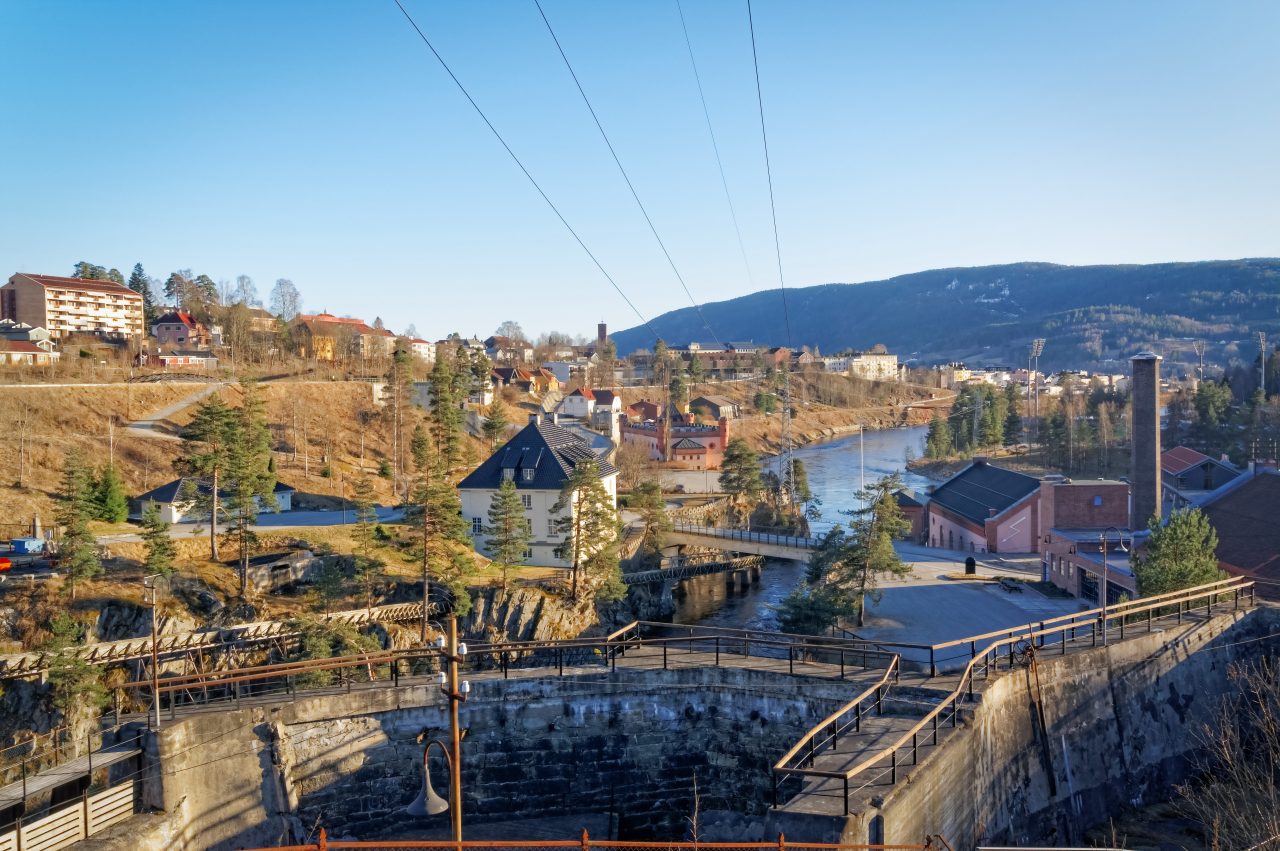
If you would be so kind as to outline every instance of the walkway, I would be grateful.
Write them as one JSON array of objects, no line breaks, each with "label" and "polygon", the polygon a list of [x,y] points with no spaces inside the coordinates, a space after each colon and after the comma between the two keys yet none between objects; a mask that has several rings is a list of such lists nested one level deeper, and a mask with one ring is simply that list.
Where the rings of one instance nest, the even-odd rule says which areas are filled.
[{"label": "walkway", "polygon": [[725,551],[746,553],[772,558],[807,561],[819,542],[819,538],[781,535],[769,533],[729,529],[686,523],[674,523],[671,531],[665,538],[667,545],[684,545],[706,547]]},{"label": "walkway", "polygon": [[214,383],[205,386],[194,393],[144,418],[127,424],[124,429],[125,434],[135,437],[173,441],[181,440],[173,423],[169,419],[188,407],[206,398],[224,387],[226,383]]},{"label": "walkway", "polygon": [[139,738],[135,737],[125,742],[107,746],[30,775],[0,788],[0,811],[21,804],[27,799],[43,792],[47,792],[83,777],[90,777],[95,770],[107,767],[140,755],[142,751]]}]

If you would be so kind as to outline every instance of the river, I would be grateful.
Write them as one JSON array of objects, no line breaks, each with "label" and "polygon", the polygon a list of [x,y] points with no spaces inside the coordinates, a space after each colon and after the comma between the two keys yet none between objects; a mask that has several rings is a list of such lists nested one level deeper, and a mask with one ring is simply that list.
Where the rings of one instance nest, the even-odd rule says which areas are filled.
[{"label": "river", "polygon": [[[905,486],[922,493],[929,480],[905,470],[908,448],[915,457],[922,454],[927,426],[867,431],[859,453],[861,436],[857,433],[794,449],[794,457],[804,463],[811,491],[821,500],[822,517],[811,524],[814,534],[821,534],[845,519],[839,512],[858,507],[857,493],[864,475],[867,483],[894,472],[901,474]],[[770,561],[765,569],[760,582],[744,592],[731,593],[727,590],[723,576],[713,575],[682,582],[677,590],[674,622],[726,627],[769,629],[777,627],[773,610],[803,578],[804,566],[794,562]]]}]

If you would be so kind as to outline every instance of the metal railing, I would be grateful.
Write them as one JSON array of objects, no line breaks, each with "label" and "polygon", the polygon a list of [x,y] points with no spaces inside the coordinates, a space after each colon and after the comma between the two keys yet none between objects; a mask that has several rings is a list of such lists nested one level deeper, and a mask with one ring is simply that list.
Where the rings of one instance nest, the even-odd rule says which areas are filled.
[{"label": "metal railing", "polygon": [[[566,640],[483,643],[470,646],[462,670],[473,675],[486,673],[508,679],[514,670],[554,668],[558,675],[577,673],[584,667],[615,671],[622,660],[631,667],[651,667],[665,670],[689,666],[710,667],[753,665],[756,658],[773,666],[785,659],[788,673],[795,674],[797,666],[809,662],[831,665],[831,676],[843,680],[856,671],[890,665],[896,657],[868,642],[738,629],[689,626],[636,621],[607,636]],[[440,653],[437,649],[417,647],[163,677],[158,681],[162,707],[173,719],[180,707],[219,702],[233,702],[238,706],[247,699],[290,697],[337,688],[350,691],[358,683],[399,685],[402,679],[434,673]],[[143,678],[118,687],[150,697],[151,682]],[[648,655],[635,660],[635,651],[649,651]]]},{"label": "metal railing", "polygon": [[705,848],[709,851],[942,851],[951,848],[941,836],[926,836],[922,844],[838,844],[789,842],[782,833],[772,842],[653,842],[591,839],[585,828],[579,839],[563,840],[472,840],[450,841],[398,840],[368,841],[344,840],[330,840],[322,827],[315,842],[245,850],[250,851],[327,851],[331,849],[379,849],[383,851],[397,851],[401,849],[422,849],[484,851],[495,849],[514,851],[521,849],[562,849],[566,851],[698,851]]},{"label": "metal railing", "polygon": [[719,527],[681,522],[673,522],[671,531],[731,540],[769,544],[804,549],[815,549],[820,543],[820,538],[792,536],[753,531],[726,529]]},{"label": "metal railing", "polygon": [[667,567],[637,572],[623,575],[623,582],[628,585],[667,581],[677,581],[703,575],[763,568],[764,560],[762,556],[747,556],[733,559],[715,558],[680,560]]},{"label": "metal railing", "polygon": [[[1189,589],[1135,600],[1108,608],[1104,620],[1101,609],[1046,620],[1017,630],[995,632],[933,645],[933,650],[968,645],[970,657],[954,689],[916,723],[889,744],[842,772],[823,771],[797,766],[775,765],[775,790],[779,781],[777,775],[843,780],[843,812],[850,813],[850,795],[888,776],[888,783],[896,784],[899,768],[908,765],[898,757],[909,748],[910,766],[918,763],[921,736],[930,736],[929,745],[937,745],[939,726],[957,726],[962,704],[974,700],[974,681],[980,671],[985,680],[1005,662],[1005,670],[1012,670],[1028,650],[1057,647],[1063,655],[1070,644],[1087,640],[1087,647],[1097,646],[1101,629],[1114,620],[1119,622],[1120,640],[1125,638],[1125,624],[1146,625],[1148,633],[1153,630],[1155,622],[1173,618],[1178,623],[1202,610],[1206,620],[1213,615],[1215,605],[1228,604],[1237,611],[1246,595],[1251,606],[1256,598],[1253,583],[1237,577]],[[807,736],[817,738],[830,718],[811,730]],[[988,639],[994,639],[979,651],[976,643]],[[885,643],[885,647],[922,646]],[[850,784],[862,776],[861,784],[853,788]],[[833,740],[823,740],[824,750]],[[877,767],[877,773],[863,777]],[[815,746],[814,755],[822,752]]]}]

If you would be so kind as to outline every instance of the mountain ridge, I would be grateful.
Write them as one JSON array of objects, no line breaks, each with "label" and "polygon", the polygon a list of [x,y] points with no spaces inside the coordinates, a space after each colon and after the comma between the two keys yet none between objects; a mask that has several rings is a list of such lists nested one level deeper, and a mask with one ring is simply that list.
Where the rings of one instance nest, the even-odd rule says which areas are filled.
[{"label": "mountain ridge", "polygon": [[[1249,335],[1259,330],[1280,334],[1280,257],[1167,263],[1072,266],[1036,261],[973,267],[945,267],[859,283],[829,283],[786,288],[794,347],[811,346],[825,353],[883,343],[905,360],[931,363],[960,359],[973,364],[1024,364],[1028,343],[1037,336],[1048,339],[1042,369],[1115,367],[1141,348],[1161,349],[1167,358],[1188,359],[1194,338],[1207,342],[1206,362],[1224,365],[1235,359],[1253,359],[1257,350],[1248,346]],[[760,345],[787,345],[779,290],[775,288],[701,306],[702,314],[721,341],[750,340]],[[691,306],[658,315],[651,323],[669,345],[712,339]],[[620,355],[652,346],[654,339],[646,326],[636,326],[612,335]]]}]

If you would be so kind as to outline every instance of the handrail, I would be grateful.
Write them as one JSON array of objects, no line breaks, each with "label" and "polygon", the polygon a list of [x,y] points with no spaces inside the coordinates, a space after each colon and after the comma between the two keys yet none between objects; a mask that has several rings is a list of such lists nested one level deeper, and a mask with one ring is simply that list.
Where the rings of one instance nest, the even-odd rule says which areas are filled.
[{"label": "handrail", "polygon": [[853,699],[819,722],[799,741],[774,764],[774,772],[793,773],[797,771],[785,765],[807,744],[814,739],[821,730],[863,702],[883,687],[887,686],[891,677],[895,679],[898,675],[898,665],[899,657],[895,656],[882,677]]},{"label": "handrail", "polygon": [[[1033,643],[1048,636],[1074,632],[1086,627],[1092,631],[1103,618],[1099,617],[1081,622],[1073,621],[1039,629],[1024,626],[1025,632],[1014,635],[1006,631],[995,635],[1004,635],[973,655],[963,671],[953,691],[945,697],[913,726],[887,746],[842,772],[819,771],[775,765],[774,773],[843,779],[845,783],[845,809],[848,810],[848,781],[887,758],[895,758],[891,770],[896,781],[896,753],[910,742],[914,742],[927,725],[934,723],[949,708],[956,714],[966,693],[971,696],[974,671],[981,662],[989,673],[991,664],[990,657],[998,651],[1021,642],[1029,641]],[[1151,612],[1174,603],[1178,604],[1177,617],[1183,617],[1182,604],[1206,599],[1209,609],[1220,595],[1232,593],[1237,604],[1242,592],[1254,588],[1254,583],[1239,576],[1195,587],[1133,601],[1134,605],[1127,604],[1119,616]],[[810,730],[805,739],[810,739],[833,719],[827,718]],[[980,637],[944,643],[944,646],[975,641]],[[798,750],[798,746],[788,753],[789,758]],[[1172,617],[1175,613],[1170,612],[1160,617]],[[1063,648],[1065,653],[1066,639],[1064,635]],[[1110,608],[1106,620],[1112,617]]]},{"label": "handrail", "polygon": [[782,535],[744,530],[737,530],[678,521],[672,524],[673,531],[717,537],[729,540],[777,544],[787,546],[793,546],[805,549],[814,549],[820,544],[820,538]]},{"label": "handrail", "polygon": [[[1147,603],[1176,597],[1193,589],[1184,589],[1148,597],[1141,597],[1122,603],[1106,606],[1107,619],[1129,613],[1128,609],[1140,603]],[[1002,629],[931,645],[934,651],[990,638],[1008,636],[1010,629]],[[1105,610],[1100,607],[1034,622],[1042,626],[1101,614]],[[1205,589],[1220,585],[1232,585],[1242,577],[1231,577],[1196,587],[1196,589]],[[1028,625],[1013,629],[1026,629],[1032,625]]]}]

